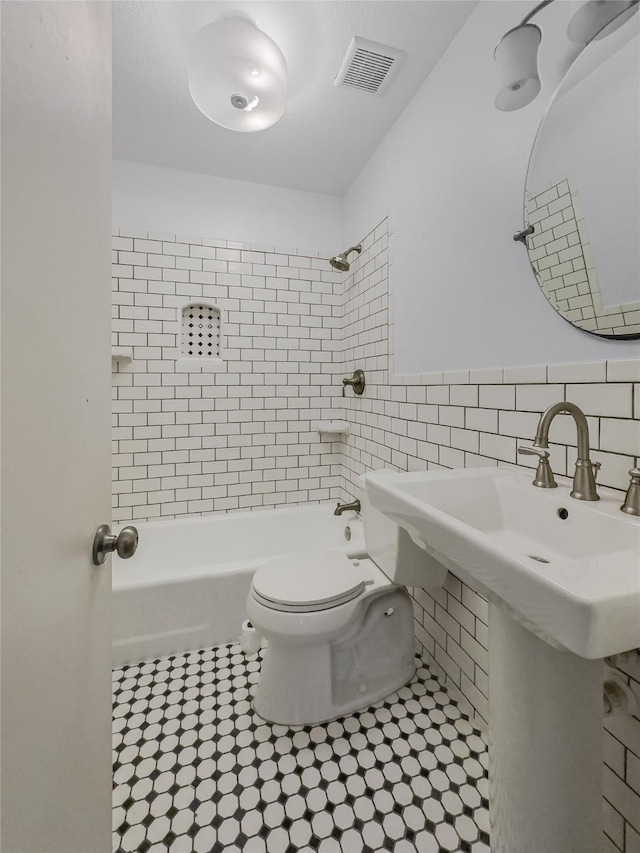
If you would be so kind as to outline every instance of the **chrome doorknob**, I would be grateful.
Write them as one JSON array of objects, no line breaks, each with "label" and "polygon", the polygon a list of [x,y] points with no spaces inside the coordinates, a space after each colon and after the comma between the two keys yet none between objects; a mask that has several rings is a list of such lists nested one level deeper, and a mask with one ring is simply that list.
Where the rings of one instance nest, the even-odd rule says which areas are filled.
[{"label": "chrome doorknob", "polygon": [[137,548],[139,538],[137,529],[132,526],[128,526],[122,529],[119,534],[115,535],[111,534],[110,525],[101,525],[96,532],[93,543],[92,556],[94,565],[102,565],[105,561],[107,554],[115,551],[121,559],[129,559],[135,552]]}]

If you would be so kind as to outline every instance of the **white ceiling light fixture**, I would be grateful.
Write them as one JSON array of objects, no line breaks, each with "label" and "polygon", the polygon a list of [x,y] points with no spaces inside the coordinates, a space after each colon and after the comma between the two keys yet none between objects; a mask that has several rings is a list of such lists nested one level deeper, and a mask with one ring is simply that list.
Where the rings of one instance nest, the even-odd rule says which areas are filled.
[{"label": "white ceiling light fixture", "polygon": [[507,32],[498,45],[494,54],[500,79],[499,90],[495,100],[496,107],[503,111],[517,110],[533,101],[540,91],[541,85],[538,69],[538,52],[542,34],[540,28],[533,24],[525,23]]},{"label": "white ceiling light fixture", "polygon": [[[505,34],[495,51],[494,55],[498,70],[500,87],[495,100],[496,107],[503,111],[517,110],[532,102],[541,90],[538,68],[538,55],[542,34],[538,26],[529,23],[534,16],[554,0],[544,0],[526,15],[519,25]],[[566,35],[573,41],[585,46],[593,40],[605,37],[627,21],[640,8],[640,0],[590,0],[575,13],[569,23]]]},{"label": "white ceiling light fixture", "polygon": [[199,30],[192,42],[189,64],[189,90],[194,103],[207,118],[226,129],[242,132],[253,132],[265,129],[275,124],[283,116],[286,105],[287,81],[287,67],[283,54],[273,40],[249,21],[243,18],[234,17],[210,24]]}]

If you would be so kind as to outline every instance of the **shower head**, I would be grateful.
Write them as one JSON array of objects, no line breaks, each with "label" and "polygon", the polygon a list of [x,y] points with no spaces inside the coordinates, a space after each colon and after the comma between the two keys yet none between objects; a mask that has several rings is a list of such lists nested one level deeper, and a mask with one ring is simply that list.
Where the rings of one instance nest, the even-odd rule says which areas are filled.
[{"label": "shower head", "polygon": [[340,271],[348,271],[350,267],[347,257],[350,253],[354,251],[360,254],[362,250],[362,245],[358,244],[335,256],[330,259],[330,263],[332,267]]},{"label": "shower head", "polygon": [[330,263],[332,267],[340,271],[347,271],[351,268],[346,258],[346,253],[342,253],[331,258]]}]

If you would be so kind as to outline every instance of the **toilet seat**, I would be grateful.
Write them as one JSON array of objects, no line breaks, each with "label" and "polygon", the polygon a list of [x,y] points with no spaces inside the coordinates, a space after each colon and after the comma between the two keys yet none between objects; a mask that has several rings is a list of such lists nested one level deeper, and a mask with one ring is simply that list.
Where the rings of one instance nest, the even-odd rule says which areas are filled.
[{"label": "toilet seat", "polygon": [[353,564],[344,553],[337,551],[327,551],[313,554],[293,554],[282,556],[270,561],[257,570],[253,578],[251,592],[258,602],[272,609],[287,612],[310,612],[328,609],[350,602],[364,591],[367,579],[361,568]]}]

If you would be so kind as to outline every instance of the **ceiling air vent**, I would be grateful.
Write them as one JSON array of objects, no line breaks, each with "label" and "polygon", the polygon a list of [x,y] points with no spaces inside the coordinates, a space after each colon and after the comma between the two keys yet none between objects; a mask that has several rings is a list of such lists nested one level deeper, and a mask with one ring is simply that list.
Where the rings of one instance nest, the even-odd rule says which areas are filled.
[{"label": "ceiling air vent", "polygon": [[359,90],[373,94],[379,94],[385,89],[399,64],[405,52],[389,46],[357,37],[353,37],[344,60],[333,85]]}]

